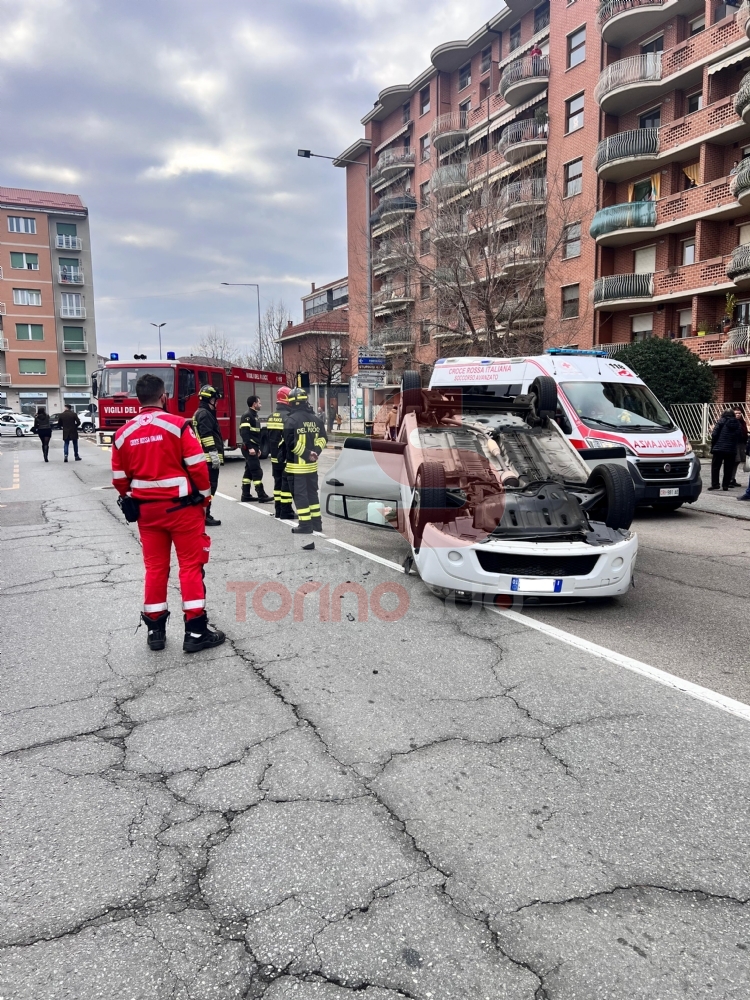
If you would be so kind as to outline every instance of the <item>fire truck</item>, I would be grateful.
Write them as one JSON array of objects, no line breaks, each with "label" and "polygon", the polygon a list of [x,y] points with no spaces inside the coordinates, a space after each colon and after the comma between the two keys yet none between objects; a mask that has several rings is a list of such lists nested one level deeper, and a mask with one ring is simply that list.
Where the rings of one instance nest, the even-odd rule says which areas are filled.
[{"label": "fire truck", "polygon": [[92,392],[98,401],[98,418],[97,441],[102,446],[111,445],[118,428],[139,412],[139,404],[135,394],[135,384],[146,372],[160,377],[164,382],[168,398],[167,411],[191,419],[199,404],[198,394],[203,386],[212,385],[218,391],[217,415],[227,451],[241,446],[239,427],[240,417],[247,409],[247,396],[257,395],[262,403],[260,415],[263,426],[262,442],[263,458],[267,456],[265,420],[274,410],[276,386],[286,384],[283,373],[229,366],[225,367],[204,363],[202,359],[177,360],[168,356],[168,361],[148,362],[111,360],[92,375]]}]

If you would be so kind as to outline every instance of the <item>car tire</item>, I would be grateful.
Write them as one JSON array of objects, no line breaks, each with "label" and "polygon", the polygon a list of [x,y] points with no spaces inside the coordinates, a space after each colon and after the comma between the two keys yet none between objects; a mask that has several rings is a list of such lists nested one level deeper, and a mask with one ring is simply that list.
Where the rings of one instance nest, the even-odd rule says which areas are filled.
[{"label": "car tire", "polygon": [[20,427],[16,427],[15,433],[17,437],[23,437],[23,431]]},{"label": "car tire", "polygon": [[603,464],[595,467],[588,479],[587,487],[604,490],[604,497],[602,502],[587,512],[591,519],[604,522],[608,527],[615,529],[626,529],[630,527],[635,513],[635,493],[632,478],[628,470],[617,465]]},{"label": "car tire", "polygon": [[425,462],[420,466],[415,479],[415,488],[414,499],[410,514],[412,530],[414,538],[414,548],[417,552],[421,546],[422,535],[426,524],[444,518],[447,505],[446,480],[444,467],[440,463],[434,462]]},{"label": "car tire", "polygon": [[403,371],[402,381],[401,402],[401,409],[402,413],[409,411],[419,413],[422,409],[422,391],[420,375],[418,371],[410,370]]},{"label": "car tire", "polygon": [[89,423],[84,423],[81,428],[82,433],[87,434],[94,432],[94,426]]},{"label": "car tire", "polygon": [[549,376],[539,376],[532,383],[528,391],[536,397],[536,415],[542,419],[555,417],[558,406],[557,385],[554,379]]}]

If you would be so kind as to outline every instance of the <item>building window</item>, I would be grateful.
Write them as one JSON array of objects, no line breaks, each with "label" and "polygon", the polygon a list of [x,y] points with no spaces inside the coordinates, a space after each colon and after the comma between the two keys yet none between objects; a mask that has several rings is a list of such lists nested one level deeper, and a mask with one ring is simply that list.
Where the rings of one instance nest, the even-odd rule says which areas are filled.
[{"label": "building window", "polygon": [[430,136],[428,134],[421,137],[419,141],[420,155],[420,161],[424,162],[430,159]]},{"label": "building window", "polygon": [[406,102],[402,108],[402,122],[405,124],[409,122],[411,117],[411,109],[410,102]]},{"label": "building window", "polygon": [[579,284],[572,284],[574,285],[563,286],[561,290],[562,304],[562,318],[566,319],[579,318],[579,294],[580,296]]},{"label": "building window", "polygon": [[488,77],[487,79],[480,82],[480,86],[479,97],[481,103],[487,100],[490,95],[490,81]]},{"label": "building window", "polygon": [[430,185],[429,180],[419,185],[420,203],[420,207],[424,208],[428,207],[430,194],[429,193]]},{"label": "building window", "polygon": [[702,109],[703,105],[703,97],[702,92],[697,92],[687,96],[686,103],[686,114],[692,114]]},{"label": "building window", "polygon": [[43,326],[40,324],[16,324],[16,338],[19,340],[32,341],[41,341],[44,339],[43,332]]},{"label": "building window", "polygon": [[77,237],[77,225],[69,223],[56,223],[56,231],[57,235],[62,236]]},{"label": "building window", "polygon": [[635,341],[642,341],[650,338],[653,334],[653,314],[642,314],[631,317],[631,323],[632,339]]},{"label": "building window", "polygon": [[471,84],[471,63],[469,62],[459,68],[458,75],[458,88],[460,91]]},{"label": "building window", "polygon": [[32,253],[10,252],[11,268],[18,269],[39,270],[39,265],[38,254]]},{"label": "building window", "polygon": [[334,288],[332,291],[331,301],[332,309],[336,309],[348,304],[349,299],[348,288],[348,284]]},{"label": "building window", "polygon": [[689,36],[695,35],[705,30],[705,13],[688,22],[688,32]]},{"label": "building window", "polygon": [[65,381],[67,385],[88,385],[85,365],[85,361],[81,360],[66,360],[65,365]]},{"label": "building window", "polygon": [[586,57],[586,25],[567,36],[567,67],[571,68],[583,62]]},{"label": "building window", "polygon": [[46,375],[46,361],[43,359],[18,359],[19,374],[24,375]]},{"label": "building window", "polygon": [[85,347],[84,332],[84,328],[77,326],[63,326],[63,346],[65,350],[72,350],[83,351]]},{"label": "building window", "polygon": [[641,129],[654,128],[659,128],[661,125],[661,111],[660,106],[641,115],[639,119],[639,126]]},{"label": "building window", "polygon": [[684,309],[678,311],[677,317],[678,321],[678,334],[680,338],[685,338],[691,336],[692,330],[692,309]]},{"label": "building window", "polygon": [[696,246],[695,237],[682,241],[681,246],[681,261],[682,265],[687,265],[694,264],[696,260]]},{"label": "building window", "polygon": [[420,345],[422,346],[429,345],[430,341],[430,325],[429,321],[422,321],[420,327]]},{"label": "building window", "polygon": [[9,232],[30,234],[36,234],[36,220],[33,218],[19,217],[8,216],[8,228]]},{"label": "building window", "polygon": [[569,197],[575,195],[580,194],[582,190],[582,169],[583,159],[579,158],[566,164],[564,168],[564,196]]},{"label": "building window", "polygon": [[13,301],[15,305],[26,306],[41,306],[41,291],[33,289],[23,289],[13,288]]},{"label": "building window", "polygon": [[563,236],[563,258],[567,259],[580,256],[581,250],[581,222],[568,224],[564,229]]},{"label": "building window", "polygon": [[83,303],[83,296],[79,293],[63,293],[61,296],[61,315],[65,318],[85,318],[85,311]]},{"label": "building window", "polygon": [[659,35],[659,36],[645,43],[641,44],[641,53],[645,54],[662,52],[664,48],[664,39],[663,35]]},{"label": "building window", "polygon": [[310,317],[324,313],[328,311],[328,299],[327,292],[324,291],[305,300],[304,305],[304,314],[305,318]]},{"label": "building window", "polygon": [[480,73],[485,73],[491,68],[492,47],[490,44],[481,51]]},{"label": "building window", "polygon": [[571,133],[583,127],[584,123],[584,94],[582,93],[566,101],[566,132]]},{"label": "building window", "polygon": [[549,2],[544,2],[534,9],[534,34],[542,30],[550,24],[550,6]]},{"label": "building window", "polygon": [[431,294],[431,286],[429,282],[421,282],[420,287],[420,298],[423,300],[430,298]]},{"label": "building window", "polygon": [[518,22],[510,28],[509,35],[509,51],[512,51],[519,47],[521,43],[521,24]]},{"label": "building window", "polygon": [[459,104],[459,112],[461,116],[460,123],[461,123],[461,127],[466,128],[468,123],[468,115],[471,108],[471,100],[469,99]]},{"label": "building window", "polygon": [[420,231],[420,254],[425,255],[430,253],[430,229],[428,228]]},{"label": "building window", "polygon": [[632,186],[632,202],[642,202],[654,200],[654,192],[652,180],[649,178],[635,182]]},{"label": "building window", "polygon": [[426,114],[430,109],[430,86],[428,85],[421,90],[419,95],[420,115]]}]

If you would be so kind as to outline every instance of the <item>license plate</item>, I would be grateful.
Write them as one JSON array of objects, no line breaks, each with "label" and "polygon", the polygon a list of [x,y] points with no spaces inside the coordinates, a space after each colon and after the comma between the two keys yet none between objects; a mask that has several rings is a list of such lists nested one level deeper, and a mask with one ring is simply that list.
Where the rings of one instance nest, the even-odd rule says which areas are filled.
[{"label": "license plate", "polygon": [[662,488],[659,492],[659,497],[679,497],[679,488]]},{"label": "license plate", "polygon": [[512,578],[511,583],[511,591],[521,593],[559,593],[562,591],[563,579],[521,578]]}]

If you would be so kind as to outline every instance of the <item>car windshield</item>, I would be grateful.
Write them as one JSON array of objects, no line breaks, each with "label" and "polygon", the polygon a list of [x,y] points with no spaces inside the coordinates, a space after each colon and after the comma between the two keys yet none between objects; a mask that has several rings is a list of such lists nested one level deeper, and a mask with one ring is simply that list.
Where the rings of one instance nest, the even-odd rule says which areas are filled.
[{"label": "car windshield", "polygon": [[172,396],[174,388],[174,369],[143,366],[131,366],[116,368],[107,368],[102,371],[98,393],[99,398],[104,398],[122,394],[135,397],[135,386],[138,379],[145,374],[152,374],[164,380],[167,395]]},{"label": "car windshield", "polygon": [[675,426],[668,413],[646,386],[624,382],[605,382],[587,381],[560,383],[565,395],[582,421],[586,426],[621,431],[671,431]]}]

